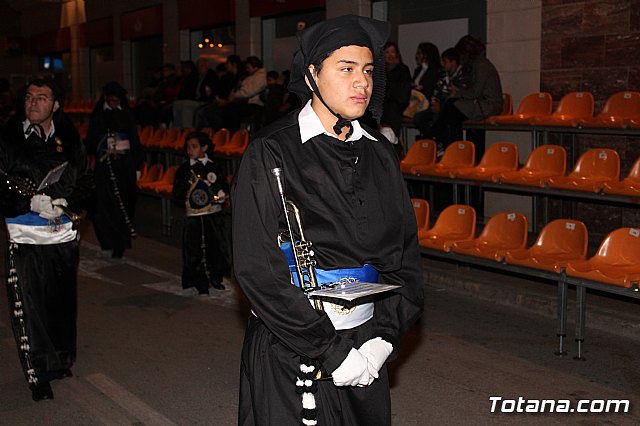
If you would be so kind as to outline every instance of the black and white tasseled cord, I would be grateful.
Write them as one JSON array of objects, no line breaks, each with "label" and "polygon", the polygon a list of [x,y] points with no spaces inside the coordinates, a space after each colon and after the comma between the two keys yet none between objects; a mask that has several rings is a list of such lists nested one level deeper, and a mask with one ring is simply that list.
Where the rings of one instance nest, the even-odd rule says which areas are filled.
[{"label": "black and white tasseled cord", "polygon": [[7,289],[13,296],[13,311],[12,313],[14,320],[17,324],[17,329],[19,336],[19,352],[24,361],[23,363],[26,373],[28,384],[35,386],[38,384],[38,379],[30,359],[30,342],[25,321],[25,315],[23,301],[21,294],[21,290],[19,286],[18,277],[15,265],[15,256],[18,249],[18,245],[14,243],[9,243],[9,271],[7,281]]},{"label": "black and white tasseled cord", "polygon": [[315,394],[317,390],[317,384],[314,379],[317,373],[317,369],[312,360],[306,357],[300,357],[299,375],[296,381],[296,392],[301,395],[302,407],[301,413],[302,421],[302,425],[307,426],[314,426],[318,424],[317,419],[317,411],[316,407]]},{"label": "black and white tasseled cord", "polygon": [[116,178],[111,162],[111,159],[109,155],[107,155],[105,161],[108,167],[110,181],[111,179],[114,194],[118,203],[119,208],[123,215],[124,220],[129,230],[130,235],[133,239],[137,235],[125,207],[121,197]]}]

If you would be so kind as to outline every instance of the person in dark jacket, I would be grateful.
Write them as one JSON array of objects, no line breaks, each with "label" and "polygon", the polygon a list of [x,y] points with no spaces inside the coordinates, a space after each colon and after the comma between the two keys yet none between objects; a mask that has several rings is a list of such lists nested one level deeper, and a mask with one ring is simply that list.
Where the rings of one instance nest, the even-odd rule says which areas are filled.
[{"label": "person in dark jacket", "polygon": [[50,381],[72,376],[71,368],[76,358],[77,270],[79,255],[77,223],[93,191],[93,187],[83,144],[75,127],[62,111],[62,92],[53,81],[37,79],[29,83],[20,97],[20,111],[5,127],[0,144],[0,169],[3,177],[0,181],[0,209],[6,224],[8,241],[5,250],[5,269],[11,326],[14,334],[23,371],[35,401],[54,398]]}]

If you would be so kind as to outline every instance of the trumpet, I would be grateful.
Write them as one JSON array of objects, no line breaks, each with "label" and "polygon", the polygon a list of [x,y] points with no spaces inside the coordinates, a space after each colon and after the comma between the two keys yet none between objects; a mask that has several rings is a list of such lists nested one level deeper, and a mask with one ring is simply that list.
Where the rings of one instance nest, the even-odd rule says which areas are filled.
[{"label": "trumpet", "polygon": [[[281,247],[283,243],[290,242],[296,267],[296,276],[301,289],[304,291],[310,291],[319,288],[316,275],[315,269],[317,262],[314,258],[314,254],[312,242],[306,239],[304,234],[300,212],[296,204],[286,198],[284,193],[283,172],[281,168],[275,168],[271,170],[276,180],[287,226],[287,230],[278,234],[278,243]],[[319,311],[324,311],[322,301],[314,296],[313,301],[314,308]],[[291,213],[295,219],[299,240],[296,241],[295,235],[289,215]],[[292,274],[290,283],[294,284],[294,278]]]}]

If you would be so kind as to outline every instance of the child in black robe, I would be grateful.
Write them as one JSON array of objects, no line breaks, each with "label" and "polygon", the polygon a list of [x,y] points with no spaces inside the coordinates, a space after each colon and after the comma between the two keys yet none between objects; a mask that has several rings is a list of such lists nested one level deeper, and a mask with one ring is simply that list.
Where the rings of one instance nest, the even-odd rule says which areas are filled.
[{"label": "child in black robe", "polygon": [[203,132],[191,132],[185,139],[185,148],[189,158],[176,171],[172,195],[177,202],[185,203],[186,211],[183,235],[183,262],[182,285],[185,289],[195,287],[201,296],[209,295],[209,285],[218,290],[225,290],[221,280],[230,268],[226,258],[221,236],[225,225],[221,207],[228,197],[228,184],[224,175],[209,157],[207,153],[213,153],[214,146],[210,138]]}]

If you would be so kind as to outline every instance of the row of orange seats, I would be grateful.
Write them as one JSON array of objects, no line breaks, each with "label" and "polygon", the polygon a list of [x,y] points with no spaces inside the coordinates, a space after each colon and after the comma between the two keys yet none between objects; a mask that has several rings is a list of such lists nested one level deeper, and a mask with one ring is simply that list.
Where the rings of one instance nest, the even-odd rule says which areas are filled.
[{"label": "row of orange seats", "polygon": [[[179,151],[184,151],[185,137],[196,129],[190,128],[181,129],[179,128],[171,128],[167,129],[162,127],[155,128],[151,126],[146,126],[139,131],[139,135],[142,146],[148,148],[163,149]],[[208,128],[204,128],[200,130],[207,133],[214,143],[216,154],[234,156],[243,154],[249,142],[249,132],[245,129],[238,129],[232,136],[229,130],[225,128],[220,129],[215,132]]]},{"label": "row of orange seats", "polygon": [[433,227],[429,227],[429,203],[425,200],[414,198],[412,200],[419,231],[418,236],[421,247],[488,259],[503,263],[521,266],[558,273],[627,288],[638,285],[640,281],[640,229],[632,228],[619,228],[608,234],[602,242],[595,255],[587,260],[588,238],[587,227],[579,220],[557,219],[545,225],[532,246],[527,247],[528,225],[526,216],[516,212],[505,212],[499,213],[489,219],[479,236],[476,237],[476,213],[472,206],[464,205],[452,205],[444,209],[438,217]]},{"label": "row of orange seats", "polygon": [[469,141],[457,141],[448,146],[440,160],[436,163],[436,143],[432,140],[422,140],[414,142],[405,158],[399,163],[404,174],[434,176],[458,179],[478,180],[499,183],[553,188],[631,196],[640,196],[640,157],[636,160],[628,175],[620,181],[620,158],[615,150],[607,148],[589,149],[580,156],[571,172],[566,176],[566,150],[560,145],[543,145],[531,152],[522,168],[518,168],[518,149],[515,144],[508,142],[498,142],[489,147],[478,164],[474,166],[475,158],[475,145]]},{"label": "row of orange seats", "polygon": [[570,92],[562,97],[555,110],[552,111],[552,95],[546,92],[538,92],[527,95],[520,103],[515,113],[507,113],[503,110],[501,115],[491,116],[481,122],[485,124],[498,125],[551,126],[559,126],[589,128],[640,128],[640,92],[632,91],[623,91],[614,93],[607,99],[603,108],[598,114],[594,116],[594,98],[591,92]]},{"label": "row of orange seats", "polygon": [[92,99],[70,99],[64,101],[64,110],[66,113],[77,114],[90,114],[93,110],[95,106],[96,101]]},{"label": "row of orange seats", "polygon": [[170,166],[165,169],[164,165],[159,163],[149,166],[144,162],[140,179],[136,182],[139,189],[157,193],[158,194],[164,196],[171,196],[173,189],[173,184],[178,166]]}]

